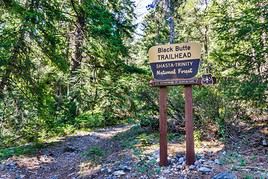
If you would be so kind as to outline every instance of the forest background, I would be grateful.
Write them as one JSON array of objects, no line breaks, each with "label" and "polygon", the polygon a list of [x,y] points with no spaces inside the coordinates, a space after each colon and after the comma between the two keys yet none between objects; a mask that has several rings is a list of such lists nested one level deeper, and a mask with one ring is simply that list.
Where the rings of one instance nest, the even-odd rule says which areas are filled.
[{"label": "forest background", "polygon": [[[164,1],[153,1],[148,7],[148,13],[140,26],[141,31],[136,31],[137,26],[134,22],[137,17],[135,13],[135,3],[129,0],[105,0],[101,1],[93,0],[82,1],[72,0],[0,0],[0,148],[32,142],[41,142],[51,137],[68,134],[80,129],[89,129],[125,123],[139,123],[143,126],[158,130],[158,89],[149,86],[149,82],[152,78],[149,66],[147,52],[150,47],[159,44],[165,44],[169,42],[169,30],[168,25],[170,18],[166,16]],[[199,76],[209,71],[217,78],[217,84],[209,87],[195,87],[193,92],[194,102],[194,119],[197,130],[202,130],[202,126],[217,126],[217,136],[223,139],[228,136],[228,129],[230,125],[235,125],[240,121],[251,121],[264,118],[267,114],[268,100],[268,49],[267,45],[268,23],[268,3],[264,0],[172,0],[172,14],[175,24],[175,43],[188,42],[200,42],[202,46],[202,63]],[[169,88],[168,110],[169,120],[169,131],[178,132],[184,127],[184,99],[182,87]]]}]

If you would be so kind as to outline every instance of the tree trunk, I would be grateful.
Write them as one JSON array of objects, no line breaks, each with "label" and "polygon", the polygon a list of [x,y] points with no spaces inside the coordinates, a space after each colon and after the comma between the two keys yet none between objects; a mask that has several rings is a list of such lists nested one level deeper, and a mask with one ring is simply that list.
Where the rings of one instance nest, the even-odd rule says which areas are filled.
[{"label": "tree trunk", "polygon": [[170,1],[172,0],[165,0],[165,16],[167,17],[165,17],[169,24],[170,34],[169,43],[172,44],[174,43],[175,39],[175,27],[173,14],[174,12],[174,6],[172,2]]},{"label": "tree trunk", "polygon": [[83,53],[84,35],[83,30],[85,26],[85,23],[83,15],[79,15],[77,18],[76,22],[76,26],[74,34],[74,50],[71,61],[72,59],[71,73],[73,74],[81,67],[81,63],[83,58]]},{"label": "tree trunk", "polygon": [[78,6],[79,6],[79,10],[78,10],[73,1],[74,0],[71,0],[72,4],[73,7],[77,17],[75,27],[74,36],[73,41],[74,39],[74,50],[71,59],[72,64],[71,65],[71,75],[74,75],[79,68],[81,67],[81,63],[83,58],[83,48],[84,40],[85,36],[84,35],[85,21],[84,12],[81,7],[82,2],[80,0]]},{"label": "tree trunk", "polygon": [[77,94],[72,93],[73,89],[73,88],[77,82],[77,78],[78,71],[81,67],[81,65],[83,58],[83,48],[85,36],[84,32],[85,26],[85,14],[83,8],[82,10],[82,5],[83,1],[78,0],[78,4],[75,4],[74,0],[71,0],[72,7],[76,14],[76,20],[74,34],[72,41],[73,40],[72,48],[74,49],[71,56],[70,78],[69,86],[69,90],[68,90],[71,96],[70,102],[69,106],[70,106],[69,112],[72,117],[74,118],[79,115],[79,110],[77,105],[75,102],[76,97],[77,99]]}]

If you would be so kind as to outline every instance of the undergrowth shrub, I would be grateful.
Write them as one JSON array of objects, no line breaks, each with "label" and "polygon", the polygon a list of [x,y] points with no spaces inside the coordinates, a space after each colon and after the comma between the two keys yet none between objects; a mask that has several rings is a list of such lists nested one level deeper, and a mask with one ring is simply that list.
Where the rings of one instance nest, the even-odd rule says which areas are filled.
[{"label": "undergrowth shrub", "polygon": [[100,113],[91,113],[87,112],[82,114],[77,117],[76,117],[75,121],[75,125],[79,128],[90,128],[103,127],[105,122],[104,119],[103,115]]}]

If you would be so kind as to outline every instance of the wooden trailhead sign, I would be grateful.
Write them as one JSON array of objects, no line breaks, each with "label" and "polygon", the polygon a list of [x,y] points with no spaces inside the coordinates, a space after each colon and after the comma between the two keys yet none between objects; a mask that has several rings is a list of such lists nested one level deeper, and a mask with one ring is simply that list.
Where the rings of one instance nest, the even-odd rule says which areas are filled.
[{"label": "wooden trailhead sign", "polygon": [[167,92],[168,94],[167,86],[173,86],[182,85],[184,86],[185,106],[185,120],[186,142],[186,164],[190,165],[194,164],[195,160],[194,142],[193,129],[193,113],[192,90],[192,85],[210,85],[215,84],[216,80],[211,74],[205,74],[200,78],[195,77],[198,73],[200,63],[201,53],[201,45],[198,43],[182,43],[180,44],[176,44],[162,45],[151,47],[148,52],[149,56],[149,61],[154,79],[150,81],[150,85],[154,87],[159,87],[159,108],[160,116],[159,120],[160,142],[160,160],[159,164],[162,166],[168,165],[167,155]]},{"label": "wooden trailhead sign", "polygon": [[197,75],[199,67],[201,54],[201,45],[197,43],[184,43],[180,44],[175,44],[155,46],[149,49],[149,60],[153,75],[155,80],[161,80],[182,79],[187,79],[195,77]]}]

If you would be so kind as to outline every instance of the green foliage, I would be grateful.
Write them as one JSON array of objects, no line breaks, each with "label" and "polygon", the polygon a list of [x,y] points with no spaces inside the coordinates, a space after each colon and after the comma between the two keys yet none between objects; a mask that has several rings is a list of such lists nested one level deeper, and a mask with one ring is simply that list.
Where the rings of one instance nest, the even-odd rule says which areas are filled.
[{"label": "green foliage", "polygon": [[104,151],[98,146],[95,146],[91,147],[81,155],[85,157],[89,160],[90,160],[95,163],[98,163],[104,155]]},{"label": "green foliage", "polygon": [[137,137],[138,140],[142,147],[148,146],[154,144],[158,142],[157,138],[158,140],[159,138],[159,134],[157,133],[143,133],[138,136]]},{"label": "green foliage", "polygon": [[119,144],[124,148],[133,150],[132,151],[136,158],[137,157],[139,162],[135,165],[135,170],[140,173],[149,176],[151,176],[155,174],[160,172],[160,168],[154,166],[158,166],[156,160],[148,160],[147,156],[143,154],[143,151],[145,147],[155,144],[157,144],[159,140],[159,134],[157,133],[153,133],[143,129],[140,125],[135,125],[128,131],[124,133],[119,134],[113,137],[113,141],[114,140],[121,143]]},{"label": "green foliage", "polygon": [[199,148],[200,146],[201,148],[201,139],[202,135],[201,137],[201,131],[199,130],[195,130],[194,133],[194,139],[195,147]]},{"label": "green foliage", "polygon": [[28,145],[16,147],[4,148],[0,148],[0,161],[8,158],[12,156],[29,155],[34,154],[43,147],[42,145],[37,143],[37,144],[32,145]]},{"label": "green foliage", "polygon": [[136,166],[137,167],[135,167],[138,172],[144,175],[144,174],[148,176],[148,177],[152,176],[156,174],[159,174],[161,170],[159,166],[158,167],[154,167],[157,166],[157,161],[153,159],[154,160],[150,160],[146,159],[147,158],[142,156],[144,155],[138,155],[140,160],[139,161]]},{"label": "green foliage", "polygon": [[[249,120],[252,116],[259,115],[266,115],[265,109],[267,109],[267,90],[268,84],[267,79],[267,57],[268,49],[265,44],[267,44],[267,13],[264,12],[268,5],[263,0],[249,1],[240,1],[236,0],[224,1],[219,0],[211,1],[203,1],[191,0],[175,6],[175,13],[174,11],[176,35],[175,42],[199,41],[203,45],[202,64],[199,75],[206,73],[206,66],[212,66],[210,71],[216,78],[218,83],[214,86],[204,87],[195,87],[193,92],[194,100],[194,117],[196,125],[203,126],[210,122],[216,123],[219,129],[218,136],[222,138],[226,137],[226,126],[237,120]],[[146,16],[144,24],[144,36],[139,44],[138,49],[142,49],[145,53],[153,45],[165,43],[168,41],[168,31],[166,23],[158,23],[164,21],[165,13],[162,2]],[[175,118],[181,124],[184,118],[182,89],[172,87],[169,93],[169,109],[168,113],[171,118]],[[147,66],[149,61],[144,60]],[[151,124],[145,120],[146,125]],[[145,92],[150,93],[150,91]]]},{"label": "green foliage", "polygon": [[[30,142],[36,142],[57,135],[68,135],[77,129],[100,127],[122,123],[129,119],[133,122],[140,121],[141,126],[158,130],[158,89],[150,87],[147,83],[152,79],[147,56],[148,49],[152,46],[169,42],[169,28],[162,0],[154,9],[149,11],[142,24],[143,34],[140,39],[133,39],[135,27],[133,21],[135,17],[134,10],[135,6],[133,1],[126,0],[118,1],[114,0],[101,2],[96,0],[82,1],[46,1],[42,0],[26,1],[11,1],[1,1],[0,10],[0,112],[0,146],[5,147]],[[211,66],[211,72],[217,79],[217,85],[205,87],[194,87],[193,93],[194,101],[194,123],[199,127],[212,122],[217,124],[219,137],[226,138],[226,125],[231,124],[237,120],[249,120],[252,116],[263,115],[267,114],[267,92],[268,86],[267,59],[268,55],[267,40],[267,3],[263,0],[232,0],[224,1],[220,0],[206,1],[191,0],[187,1],[172,1],[176,35],[175,42],[199,41],[203,45],[202,64],[198,77],[206,72],[206,67]],[[169,87],[168,110],[170,131],[177,131],[184,127],[184,104],[183,87]],[[143,146],[150,142],[143,136]]]},{"label": "green foliage", "polygon": [[159,129],[159,119],[157,118],[153,118],[141,117],[140,122],[141,127],[148,128],[151,130],[156,131]]},{"label": "green foliage", "polygon": [[247,179],[253,179],[255,177],[251,175],[247,175],[242,178]]},{"label": "green foliage", "polygon": [[148,160],[147,156],[143,153],[144,148],[153,144],[154,144],[158,143],[159,139],[159,134],[157,133],[153,133],[145,130],[138,125],[134,125],[128,132],[119,134],[115,136],[114,136],[113,140],[115,140],[120,143],[123,148],[131,149],[134,155],[140,160],[137,161],[139,161],[135,166],[135,170],[140,173],[149,176],[151,176],[155,174],[160,172],[160,168],[154,166],[158,166],[156,160]]},{"label": "green foliage", "polygon": [[[144,147],[154,143],[156,143],[157,138],[158,134],[156,133],[150,133],[142,128],[138,125],[134,125],[129,131],[125,133],[119,134],[113,137],[113,140],[115,140],[118,142],[120,142],[120,144],[123,148],[127,148],[136,150],[137,148],[136,146],[138,145],[142,147]],[[136,151],[139,152],[139,151],[140,150]]]},{"label": "green foliage", "polygon": [[[210,56],[215,60],[222,78],[220,78],[219,83],[224,90],[223,97],[224,104],[228,104],[233,110],[235,113],[234,117],[250,115],[253,113],[262,113],[263,109],[267,108],[266,103],[267,99],[267,95],[265,95],[267,87],[267,72],[265,68],[267,60],[267,48],[265,47],[266,39],[262,36],[268,33],[265,27],[266,22],[265,18],[267,14],[264,13],[263,8],[267,8],[267,4],[264,3],[261,0],[257,1],[252,1],[248,3],[244,1],[232,1],[221,3],[216,1],[212,4],[211,11],[219,11],[218,15],[211,19],[217,24],[213,29],[215,45]],[[238,113],[238,111],[245,111],[242,113]],[[226,15],[231,13],[231,16]]]},{"label": "green foliage", "polygon": [[172,142],[176,143],[181,142],[184,140],[184,135],[180,134],[176,132],[177,133],[170,133],[169,131],[168,136],[168,141],[172,143]]},{"label": "green foliage", "polygon": [[0,12],[0,32],[1,36],[0,47],[0,99],[0,137],[8,140],[1,140],[0,146],[7,146],[30,142],[35,142],[56,135],[65,135],[71,133],[78,128],[90,128],[116,124],[124,119],[133,117],[131,108],[133,103],[129,96],[127,77],[129,66],[125,61],[128,56],[128,47],[125,42],[131,38],[134,27],[132,21],[134,17],[134,4],[130,1],[111,1],[103,3],[93,0],[80,2],[71,0],[67,2],[58,0],[51,2],[41,0],[29,1],[12,1],[1,1]]},{"label": "green foliage", "polygon": [[75,119],[76,126],[78,126],[78,128],[90,128],[103,127],[104,125],[104,121],[103,116],[99,113],[94,114],[88,113],[84,113],[80,115]]},{"label": "green foliage", "polygon": [[[228,154],[222,156],[220,159],[220,163],[225,165],[227,164],[231,164],[235,167],[239,166],[241,167],[246,166],[247,162],[247,161],[244,157],[239,154],[235,152],[231,152],[227,153]],[[235,168],[234,168],[235,170],[237,169]]]}]

